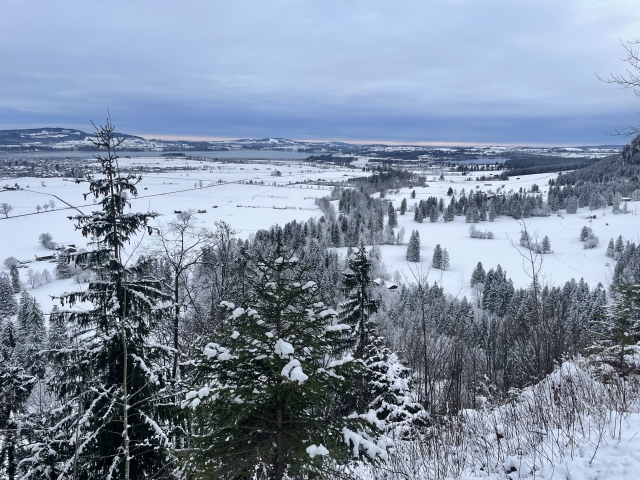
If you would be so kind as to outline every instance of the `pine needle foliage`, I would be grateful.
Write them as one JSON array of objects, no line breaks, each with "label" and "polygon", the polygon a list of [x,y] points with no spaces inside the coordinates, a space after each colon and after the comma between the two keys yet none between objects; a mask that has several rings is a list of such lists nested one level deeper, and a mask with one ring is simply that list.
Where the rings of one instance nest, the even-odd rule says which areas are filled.
[{"label": "pine needle foliage", "polygon": [[400,429],[400,434],[410,428],[417,419],[425,415],[421,405],[415,401],[412,394],[413,388],[413,380],[411,370],[400,361],[396,353],[392,352],[385,344],[383,337],[373,336],[368,343],[364,354],[366,395],[370,408],[374,410],[378,419],[385,422],[387,429]]},{"label": "pine needle foliage", "polygon": [[405,257],[408,262],[419,262],[421,258],[420,249],[420,239],[418,230],[413,230],[410,238],[408,246],[406,252]]},{"label": "pine needle foliage", "polygon": [[196,479],[249,479],[322,478],[353,458],[365,458],[375,462],[386,457],[386,448],[377,444],[377,430],[374,412],[342,412],[342,405],[351,404],[350,379],[359,375],[362,365],[350,356],[335,355],[345,325],[335,324],[336,313],[319,301],[319,287],[310,278],[312,266],[296,258],[278,242],[274,252],[266,256],[258,254],[251,280],[253,295],[250,304],[240,307],[223,301],[230,314],[219,343],[211,343],[206,346],[193,391],[187,395],[182,407],[193,409],[194,440],[186,462],[188,472]]},{"label": "pine needle foliage", "polygon": [[340,320],[351,327],[349,333],[350,337],[344,345],[352,349],[355,358],[362,359],[369,339],[374,326],[370,324],[370,317],[379,310],[380,302],[374,298],[373,289],[374,283],[371,277],[372,271],[372,262],[367,256],[365,245],[361,242],[357,252],[347,260],[347,268],[343,274],[343,284],[347,299],[341,305]]},{"label": "pine needle foliage", "polygon": [[114,134],[115,129],[109,118],[104,126],[97,127],[94,145],[107,153],[95,156],[102,166],[102,177],[87,176],[89,191],[85,196],[93,195],[101,209],[90,214],[70,217],[84,236],[93,239],[94,250],[76,256],[76,263],[94,274],[86,291],[63,294],[60,299],[63,308],[55,322],[66,320],[69,332],[69,346],[58,350],[53,344],[49,355],[58,360],[53,366],[51,387],[62,401],[57,426],[56,448],[58,448],[60,478],[151,478],[163,468],[167,458],[163,449],[167,441],[157,423],[160,414],[156,399],[166,377],[154,368],[155,362],[163,353],[150,342],[151,331],[163,312],[167,298],[162,292],[160,282],[146,274],[149,270],[143,260],[128,266],[123,258],[123,249],[135,235],[147,227],[148,221],[156,217],[156,213],[127,213],[127,195],[136,195],[141,176],[121,175],[115,150],[123,141]]},{"label": "pine needle foliage", "polygon": [[623,284],[619,286],[614,296],[614,301],[608,308],[601,311],[596,314],[590,330],[594,341],[589,350],[597,361],[609,367],[601,367],[602,372],[607,376],[611,369],[617,372],[620,376],[625,377],[633,373],[638,374],[638,367],[633,357],[640,353],[638,346],[640,339],[640,285]]},{"label": "pine needle foliage", "polygon": [[24,366],[20,353],[20,347],[23,342],[20,333],[11,319],[7,319],[0,323],[0,462],[0,477],[11,479],[17,478],[19,460],[23,453],[24,446],[22,440],[23,435],[21,418],[25,411],[27,401],[37,380]]}]

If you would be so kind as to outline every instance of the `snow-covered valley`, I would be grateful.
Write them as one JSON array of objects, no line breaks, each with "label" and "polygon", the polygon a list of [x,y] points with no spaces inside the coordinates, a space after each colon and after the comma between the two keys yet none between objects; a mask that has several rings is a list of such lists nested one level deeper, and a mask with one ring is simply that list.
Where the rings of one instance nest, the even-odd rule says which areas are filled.
[{"label": "snow-covered valley", "polygon": [[[383,369],[373,384],[387,392],[371,401],[378,409],[342,417],[344,443],[326,433],[304,448],[311,460],[306,468],[348,445],[359,460],[342,464],[336,474],[364,480],[479,478],[513,480],[517,478],[607,480],[635,478],[640,461],[637,457],[640,401],[636,375],[631,382],[581,356],[590,331],[592,319],[604,308],[616,260],[608,240],[627,248],[621,242],[640,242],[637,198],[624,198],[623,205],[585,206],[570,214],[564,209],[519,219],[507,214],[470,224],[461,213],[445,222],[443,214],[422,218],[421,202],[449,204],[454,199],[482,197],[483,201],[525,194],[546,205],[551,184],[559,175],[546,173],[501,179],[495,169],[487,181],[440,165],[413,171],[420,184],[363,195],[355,178],[369,177],[376,164],[360,157],[351,167],[278,160],[213,161],[182,158],[120,158],[120,167],[144,172],[121,217],[127,219],[153,212],[159,214],[124,245],[122,260],[127,267],[146,256],[155,257],[167,278],[175,280],[168,319],[181,323],[181,329],[159,330],[156,339],[174,336],[176,348],[151,342],[148,348],[162,348],[167,359],[144,369],[149,378],[185,367],[213,361],[212,376],[176,380],[175,406],[196,412],[217,402],[222,384],[220,374],[232,363],[249,382],[255,370],[237,359],[256,354],[256,345],[266,351],[251,361],[277,364],[275,375],[301,403],[330,391],[325,382],[322,392],[312,390],[317,382],[339,381],[358,389],[355,373],[338,370],[353,363],[351,353],[311,372],[321,360],[306,358],[297,333],[315,327],[314,340],[350,329],[351,316],[360,308],[352,286],[354,268],[372,268],[384,279],[366,280],[371,316],[380,335],[370,369]],[[19,324],[41,308],[50,346],[68,334],[59,319],[60,296],[91,290],[89,274],[56,280],[57,257],[64,249],[70,256],[94,246],[69,217],[88,215],[102,207],[86,195],[91,182],[58,177],[0,178],[0,204],[10,205],[0,223],[0,259],[15,257],[20,266],[11,272],[21,284],[20,309],[34,298],[31,315],[14,308]],[[321,292],[338,311],[316,302],[307,307],[305,321],[278,339],[256,311],[226,301],[236,292],[226,287],[267,266],[259,261],[245,271],[250,243],[260,254],[261,242],[272,242],[270,228],[289,224],[289,240],[303,232],[307,243],[298,244],[313,263],[308,282],[289,284],[300,296]],[[339,231],[351,207],[350,222],[357,225],[359,215],[375,213],[388,228],[391,216],[396,216],[395,238],[361,249],[346,246],[349,228]],[[513,310],[495,311],[484,298],[493,293],[471,285],[478,261],[491,273],[499,265],[512,286],[498,295]],[[247,402],[238,395],[224,405],[224,414],[245,404],[259,406],[265,377],[257,375]],[[64,315],[84,315],[101,300],[98,295],[73,307],[63,306]],[[548,236],[548,251],[536,253],[522,245],[523,229],[537,242]],[[561,342],[558,352],[547,351],[545,359],[536,358],[531,334],[548,346]],[[207,248],[175,251],[182,221],[189,241]],[[38,471],[44,443],[34,443],[25,464]],[[445,270],[431,265],[438,245],[447,251],[451,262]],[[407,261],[409,236],[420,234],[419,261]],[[275,268],[296,268],[299,259],[289,252],[275,259]],[[228,346],[218,332],[230,333],[216,321],[236,322]],[[73,366],[68,365],[43,381],[55,383]],[[275,287],[276,281],[252,284],[258,293]],[[470,228],[492,233],[488,238],[471,238]],[[341,205],[347,191],[359,197],[349,206]],[[180,268],[187,257],[191,263],[173,277],[165,269]],[[10,261],[2,266],[3,285],[8,285]],[[175,448],[175,441],[159,433],[163,447]],[[212,440],[223,459],[228,445]],[[537,314],[538,302],[557,314]],[[638,364],[638,352],[630,345],[631,365]],[[218,279],[220,265],[235,273]],[[119,396],[108,396],[111,409],[120,404]],[[584,232],[588,231],[594,248],[585,248]],[[168,425],[153,422],[154,431],[163,433]],[[58,467],[67,473],[72,465],[68,459]],[[360,240],[375,238],[362,227]],[[571,360],[561,364],[563,352],[571,352]],[[539,316],[554,326],[530,321]],[[222,235],[227,224],[234,241]],[[377,439],[368,424],[379,427]],[[91,439],[88,421],[83,434]],[[70,428],[55,434],[64,439]],[[75,342],[91,338],[80,333]],[[87,373],[81,366],[77,378]]]},{"label": "snow-covered valley", "polygon": [[[220,220],[229,224],[240,238],[247,238],[260,229],[267,229],[273,225],[322,217],[314,199],[330,195],[332,187],[326,182],[344,181],[350,177],[370,175],[359,168],[317,167],[295,161],[264,163],[226,163],[207,162],[207,170],[201,170],[202,162],[172,159],[172,165],[195,168],[189,172],[144,173],[137,198],[130,198],[132,212],[154,211],[160,214],[155,224],[175,219],[175,211],[198,210],[207,212],[197,214],[199,226],[212,229]],[[442,182],[428,176],[428,186],[387,192],[386,197],[398,210],[402,199],[406,199],[410,209],[405,215],[398,215],[398,229],[405,229],[404,245],[379,245],[383,261],[390,276],[403,282],[413,282],[417,274],[428,274],[429,282],[439,282],[448,293],[461,297],[474,295],[469,283],[474,266],[481,261],[486,270],[500,264],[518,288],[530,284],[530,266],[523,255],[527,251],[518,244],[523,221],[504,216],[475,224],[479,230],[493,232],[495,239],[474,239],[469,236],[469,225],[463,216],[456,216],[453,222],[414,222],[411,209],[414,203],[429,197],[450,200],[447,192],[451,187],[457,196],[464,190],[494,194],[499,187],[502,191],[529,191],[534,184],[546,193],[548,181],[557,174],[540,174],[487,182],[469,180],[457,174],[445,174]],[[612,273],[612,260],[605,256],[608,240],[620,237],[637,243],[640,239],[639,202],[629,202],[627,215],[613,215],[611,205],[592,212],[588,207],[579,208],[576,214],[567,214],[563,211],[544,217],[531,217],[523,220],[532,237],[550,236],[552,253],[542,256],[540,275],[545,284],[558,286],[573,278],[582,278],[592,286],[609,283]],[[0,179],[0,184],[19,185],[21,190],[0,190],[0,202],[8,202],[13,208],[8,218],[0,218],[0,260],[12,256],[22,260],[31,260],[30,268],[37,271],[53,268],[54,264],[35,261],[35,257],[52,253],[37,242],[41,233],[50,233],[56,242],[74,244],[86,249],[87,241],[67,217],[95,210],[90,198],[83,198],[88,185],[61,178],[23,178]],[[421,263],[410,263],[405,260],[406,245],[413,229],[419,231],[421,242]],[[429,268],[436,243],[449,251],[452,266],[446,271]],[[51,305],[50,296],[63,286],[55,281],[31,291],[45,305]],[[585,250],[579,239],[580,229],[589,226],[599,238],[599,246]],[[122,166],[169,164],[168,159],[159,157],[146,159],[120,159]],[[37,212],[36,207],[53,200],[55,209]],[[365,165],[367,160],[360,160],[357,167]],[[272,176],[277,169],[283,176]],[[337,249],[344,256],[346,247]],[[416,193],[415,200],[410,197],[414,189]]]}]

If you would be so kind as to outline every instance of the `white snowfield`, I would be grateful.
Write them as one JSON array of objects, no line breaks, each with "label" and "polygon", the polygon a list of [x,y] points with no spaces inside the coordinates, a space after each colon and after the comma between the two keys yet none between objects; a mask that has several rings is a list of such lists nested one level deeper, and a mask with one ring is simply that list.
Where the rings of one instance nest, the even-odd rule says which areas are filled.
[{"label": "white snowfield", "polygon": [[[599,382],[583,359],[566,362],[538,384],[523,389],[516,399],[498,407],[462,411],[459,415],[460,422],[454,426],[433,426],[433,430],[420,439],[405,440],[396,438],[387,471],[389,476],[380,476],[375,467],[362,463],[354,468],[354,476],[361,480],[388,479],[450,479],[468,480],[481,478],[493,480],[634,480],[640,477],[640,415],[634,389],[628,389],[625,395],[618,390],[622,385],[609,386]],[[626,404],[627,413],[620,413],[615,407]],[[563,397],[564,401],[558,403],[556,395]],[[448,428],[456,431],[451,436]]]},{"label": "white snowfield", "polygon": [[[631,413],[628,418],[622,420],[618,439],[606,434],[601,440],[595,435],[577,448],[577,454],[572,458],[566,458],[562,464],[544,467],[533,476],[528,477],[543,480],[636,480],[640,477],[640,413]],[[527,478],[525,475],[520,478]]]},{"label": "white snowfield", "polygon": [[[330,194],[331,187],[323,183],[327,180],[345,180],[350,177],[369,175],[360,168],[367,161],[362,159],[356,163],[358,168],[317,167],[294,161],[280,161],[248,163],[225,163],[147,157],[143,158],[119,159],[122,166],[190,167],[198,170],[143,174],[138,197],[131,199],[132,211],[155,211],[162,215],[153,223],[166,222],[174,218],[175,211],[196,210],[201,227],[215,228],[216,222],[223,221],[232,226],[240,238],[246,238],[259,229],[293,220],[302,221],[323,215],[313,200]],[[502,216],[493,221],[474,224],[481,231],[488,230],[494,233],[495,239],[473,239],[469,237],[469,225],[462,216],[449,223],[413,222],[413,212],[408,211],[404,216],[398,215],[399,228],[405,227],[405,244],[414,228],[420,232],[422,262],[408,264],[405,259],[406,245],[380,245],[387,271],[392,275],[397,271],[403,282],[412,282],[417,274],[427,274],[430,282],[439,281],[450,294],[473,296],[468,279],[479,260],[487,270],[500,264],[517,287],[525,287],[530,281],[527,271],[531,269],[524,257],[528,252],[517,245],[522,226],[511,217]],[[38,236],[47,231],[57,243],[74,243],[79,248],[87,248],[88,239],[84,238],[67,217],[97,209],[90,198],[84,199],[87,183],[76,184],[69,178],[24,178],[0,179],[0,186],[17,184],[25,190],[0,191],[0,202],[8,202],[13,208],[8,219],[0,219],[0,262],[9,256],[32,261],[30,267],[38,272],[48,268],[53,274],[54,263],[35,261],[35,257],[52,253],[38,244]],[[535,237],[550,236],[552,253],[542,256],[541,277],[549,285],[561,285],[572,278],[582,278],[593,287],[600,282],[606,285],[612,272],[612,261],[604,255],[609,239],[622,235],[625,240],[640,241],[640,218],[637,214],[638,202],[629,202],[627,215],[613,215],[610,207],[593,212],[581,207],[575,215],[525,218],[528,231]],[[410,209],[417,201],[433,196],[449,201],[447,191],[451,186],[459,196],[461,189],[490,192],[528,189],[536,183],[543,193],[548,190],[548,182],[556,174],[544,174],[514,177],[507,181],[468,181],[459,175],[445,173],[445,181],[434,181],[433,172],[425,172],[429,187],[415,188],[416,200],[410,198],[411,190],[406,188],[397,193],[387,193],[386,197],[399,209],[401,200],[406,197]],[[53,282],[31,291],[47,311],[52,304],[50,296],[79,287],[70,280]],[[449,250],[451,269],[444,271],[429,268],[436,243]],[[581,227],[590,226],[601,241],[597,248],[585,250],[578,237]],[[55,210],[36,213],[36,205],[43,205],[55,201]],[[598,217],[590,221],[585,217],[594,212]],[[27,269],[20,269],[23,280]],[[486,172],[472,172],[474,177]],[[277,169],[282,176],[272,175]]]},{"label": "white snowfield", "polygon": [[[406,247],[386,245],[380,247],[387,270],[392,276],[397,269],[403,281],[414,281],[414,275],[421,272],[427,274],[430,282],[441,282],[447,292],[469,297],[473,293],[469,285],[471,274],[479,260],[486,271],[500,264],[517,287],[524,287],[530,283],[528,250],[518,245],[523,223],[507,216],[498,217],[492,222],[466,223],[465,218],[456,216],[453,222],[430,223],[426,217],[421,225],[413,220],[413,212],[408,212],[403,216],[398,214],[398,228],[405,227],[405,244],[409,238],[412,230],[419,230],[422,262],[409,264],[405,259]],[[538,257],[541,277],[545,284],[560,286],[572,278],[583,278],[589,285],[608,284],[613,271],[613,261],[605,255],[609,240],[622,235],[623,239],[640,243],[640,202],[631,202],[627,204],[629,214],[613,215],[611,206],[591,212],[588,207],[578,209],[577,214],[566,214],[563,210],[548,217],[532,217],[524,219],[528,232],[540,242],[546,234],[550,239],[552,252]],[[446,176],[445,182],[428,182],[429,187],[416,189],[416,200],[411,200],[409,189],[404,189],[398,194],[387,194],[386,198],[392,201],[398,210],[402,198],[406,198],[409,206],[431,196],[445,199],[445,207],[450,202],[446,193],[450,186],[459,193],[463,187],[467,195],[470,190],[495,192],[498,187],[505,186],[504,191],[528,190],[535,183],[543,193],[548,191],[548,179],[557,178],[557,174],[539,174],[511,178],[507,181],[467,181],[460,177]],[[436,243],[447,249],[450,255],[451,267],[447,272],[429,268]],[[595,235],[599,237],[599,245],[593,249],[584,249],[578,235],[583,226],[591,227]],[[480,231],[488,230],[494,233],[495,239],[471,239],[468,231],[472,224]],[[596,214],[596,219],[588,220],[588,215]]]}]

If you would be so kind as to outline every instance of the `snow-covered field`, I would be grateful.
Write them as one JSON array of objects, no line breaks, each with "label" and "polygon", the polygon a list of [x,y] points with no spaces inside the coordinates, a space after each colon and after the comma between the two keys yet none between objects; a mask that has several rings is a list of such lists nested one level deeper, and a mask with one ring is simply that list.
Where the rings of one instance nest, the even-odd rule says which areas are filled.
[{"label": "snow-covered field", "polygon": [[[211,165],[212,169],[165,173],[145,173],[139,186],[139,197],[131,199],[132,211],[154,211],[162,214],[156,222],[167,222],[175,217],[174,210],[207,210],[198,216],[201,227],[214,228],[216,222],[223,221],[231,225],[240,237],[245,238],[258,230],[277,224],[283,225],[294,219],[302,221],[323,215],[315,204],[315,198],[330,195],[331,187],[323,184],[322,180],[339,180],[366,174],[359,169],[341,168],[318,168],[296,162],[249,163],[239,164],[202,162],[179,159],[168,160],[164,158],[120,158],[120,165],[124,167],[144,163],[151,166],[200,168],[204,165]],[[56,264],[36,261],[34,257],[52,254],[37,242],[41,233],[50,233],[56,243],[73,243],[78,248],[86,248],[89,239],[84,238],[67,217],[80,213],[90,213],[94,208],[91,198],[84,199],[83,194],[88,191],[88,183],[75,183],[67,178],[20,178],[0,179],[0,186],[17,184],[25,190],[0,191],[0,203],[7,201],[13,208],[8,219],[0,218],[0,262],[11,255],[21,260],[32,260],[30,267],[37,272],[47,269],[52,273]],[[53,282],[30,291],[47,311],[53,304],[50,296],[75,288],[71,280]],[[55,210],[36,212],[36,206],[51,202],[55,201]],[[313,184],[295,184],[313,179]],[[281,172],[282,176],[271,176],[275,170]],[[27,269],[20,269],[23,280]],[[1,263],[0,271],[8,271]]]},{"label": "snow-covered field", "polygon": [[[492,231],[495,239],[472,239],[469,235],[469,225],[463,217],[456,217],[453,222],[430,223],[426,218],[422,224],[413,221],[413,214],[409,212],[404,216],[398,215],[399,228],[405,227],[405,243],[414,229],[419,231],[421,243],[422,264],[408,264],[405,259],[406,247],[390,245],[380,246],[388,272],[392,274],[397,270],[403,278],[413,279],[414,271],[428,273],[430,282],[441,281],[447,291],[454,294],[469,295],[469,278],[479,260],[487,270],[500,264],[518,288],[530,282],[526,269],[531,267],[522,258],[529,252],[518,245],[522,225],[511,217],[503,216],[494,220],[475,224],[478,229]],[[576,214],[552,215],[548,217],[532,217],[525,220],[527,230],[533,237],[538,236],[539,241],[546,235],[550,237],[552,252],[542,258],[541,274],[544,281],[552,285],[559,285],[573,278],[581,278],[594,287],[599,281],[606,285],[612,272],[612,263],[605,253],[609,240],[622,235],[624,239],[638,243],[640,236],[639,202],[630,202],[628,208],[630,213],[623,215],[612,215],[610,206],[592,213],[587,207],[578,209]],[[544,193],[547,189],[549,179],[556,178],[555,174],[538,174],[513,178],[508,181],[468,182],[459,177],[447,177],[444,182],[429,182],[429,187],[416,188],[416,201],[433,196],[444,199],[448,206],[447,190],[451,187],[459,193],[463,187],[467,193],[471,190],[489,191],[505,185],[504,191],[524,189],[528,190],[535,183]],[[452,266],[448,271],[428,270],[436,243],[449,251]],[[596,248],[585,250],[579,236],[582,226],[590,226],[600,242]],[[411,206],[410,189],[404,189],[398,194],[388,194],[386,198],[392,200],[397,207],[405,197]],[[586,219],[589,214],[596,214],[597,219]]]},{"label": "snow-covered field", "polygon": [[[188,166],[196,168],[209,164],[210,169],[168,173],[147,173],[139,187],[139,197],[132,199],[132,211],[155,211],[161,214],[159,222],[171,220],[175,210],[207,210],[198,216],[201,226],[213,228],[218,221],[228,222],[244,239],[259,229],[294,220],[301,221],[322,215],[313,199],[329,195],[331,187],[323,184],[322,180],[343,180],[349,177],[367,174],[359,169],[311,167],[298,162],[282,162],[242,164],[203,162],[160,158],[121,159],[121,166],[132,166],[142,162],[156,166]],[[491,240],[469,238],[469,225],[461,216],[449,223],[415,223],[411,211],[404,216],[398,215],[399,227],[405,227],[405,243],[414,229],[420,232],[422,263],[409,265],[404,258],[406,246],[384,245],[380,247],[388,272],[411,281],[417,269],[429,274],[429,282],[440,281],[451,294],[470,295],[469,278],[478,261],[482,262],[486,270],[501,265],[517,286],[524,286],[529,282],[522,256],[524,249],[513,246],[519,240],[521,225],[511,217],[501,217],[492,222],[476,224],[479,229],[492,231],[496,237]],[[82,198],[88,186],[57,178],[40,179],[36,178],[0,179],[1,185],[18,183],[25,190],[0,192],[0,201],[14,206],[9,218],[0,220],[0,262],[11,255],[21,260],[34,260],[35,255],[44,255],[51,252],[38,244],[38,235],[48,231],[58,243],[74,243],[80,248],[86,247],[87,242],[66,216],[92,211],[92,200]],[[544,255],[541,273],[546,283],[559,285],[570,279],[583,277],[589,284],[607,283],[612,269],[605,252],[609,239],[621,235],[628,240],[639,241],[640,219],[636,214],[638,202],[631,202],[628,215],[612,215],[610,207],[597,211],[597,218],[589,223],[587,207],[572,215],[529,218],[526,222],[529,233],[550,237],[553,253]],[[535,182],[544,193],[552,173],[513,178],[508,181],[475,182],[456,175],[446,175],[444,182],[429,181],[429,187],[416,188],[416,200],[411,200],[409,188],[387,195],[397,208],[404,197],[410,204],[430,196],[448,199],[446,193],[450,186],[458,193],[462,190],[495,191],[499,186],[506,190],[529,189]],[[32,291],[46,310],[51,303],[49,296],[74,287],[72,281],[55,281]],[[428,270],[436,243],[448,250],[451,260],[450,271]],[[600,239],[599,247],[586,251],[578,238],[580,229],[588,224]],[[35,206],[55,201],[55,210],[36,214]],[[46,268],[53,272],[54,264],[34,261],[30,267],[40,272]],[[275,170],[281,171],[281,176],[271,176]],[[20,269],[24,278],[26,269]]]}]

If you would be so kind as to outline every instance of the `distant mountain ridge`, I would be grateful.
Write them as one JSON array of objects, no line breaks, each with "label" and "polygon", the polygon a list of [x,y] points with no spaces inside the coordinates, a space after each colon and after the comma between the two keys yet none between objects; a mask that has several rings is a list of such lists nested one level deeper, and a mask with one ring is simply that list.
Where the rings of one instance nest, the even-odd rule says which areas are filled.
[{"label": "distant mountain ridge", "polygon": [[[447,159],[455,161],[471,158],[501,158],[505,156],[514,157],[521,155],[601,157],[619,152],[623,147],[611,145],[564,147],[437,147],[410,145],[388,145],[377,143],[366,145],[356,145],[338,141],[327,141],[317,142],[293,140],[279,137],[254,139],[246,138],[231,140],[203,141],[146,139],[140,136],[118,133],[124,140],[121,149],[131,151],[155,151],[160,152],[181,151],[186,152],[193,151],[266,150],[293,150],[313,155],[319,153],[325,154],[362,155],[383,159],[408,160],[428,159],[437,160]],[[59,151],[90,151],[95,149],[91,141],[94,134],[71,128],[43,127],[45,128],[0,130],[0,152],[9,153]]]},{"label": "distant mountain ridge", "polygon": [[[93,135],[80,130],[54,127],[46,127],[34,129],[22,129],[0,130],[0,146],[19,145],[49,145],[56,144],[67,141],[77,141],[86,140],[92,137]],[[124,138],[142,138],[131,135],[124,134],[116,134]]]},{"label": "distant mountain ridge", "polygon": [[[126,150],[141,151],[169,151],[173,150],[186,151],[208,150],[219,151],[242,149],[270,149],[277,150],[281,149],[305,151],[311,153],[318,151],[338,151],[345,149],[360,148],[343,142],[311,142],[297,141],[284,138],[273,138],[251,139],[245,138],[234,140],[212,141],[169,140],[149,139],[133,135],[117,133],[117,136],[125,139],[122,148]],[[38,151],[63,151],[90,150],[94,148],[91,140],[94,134],[71,128],[43,127],[45,128],[0,130],[0,151],[11,152]]]}]

